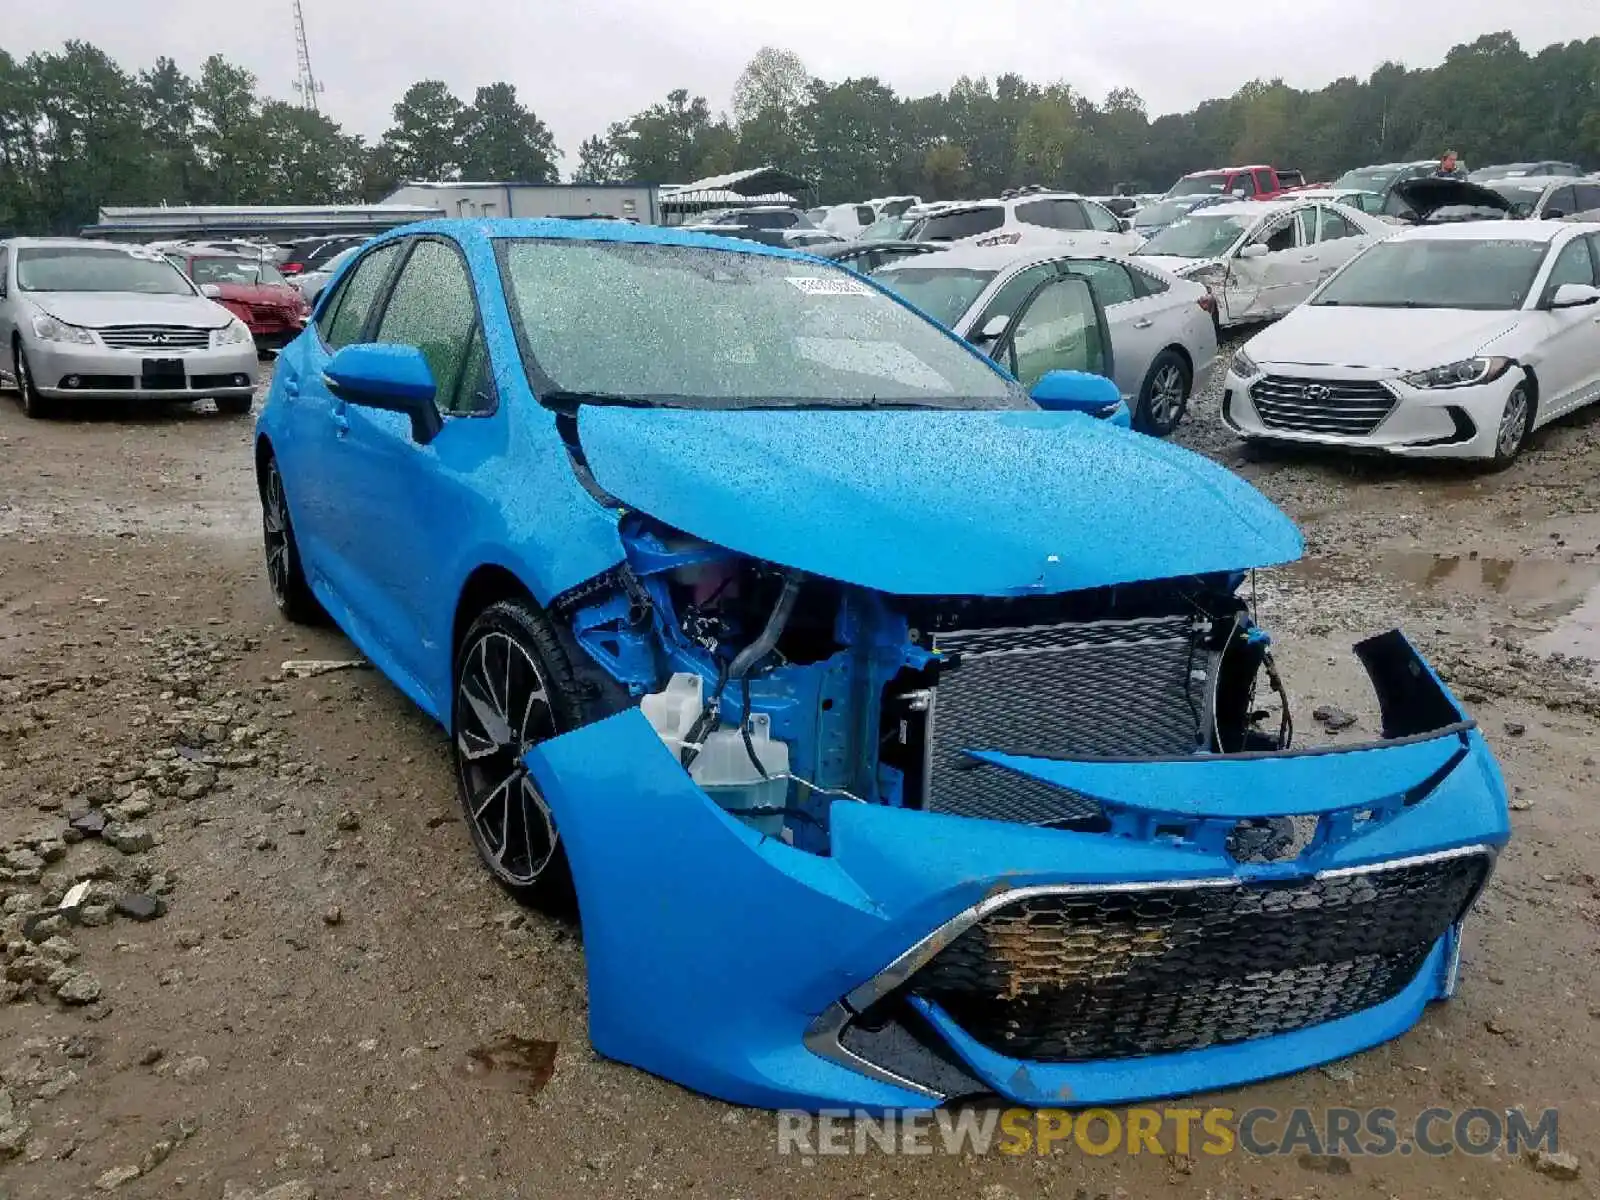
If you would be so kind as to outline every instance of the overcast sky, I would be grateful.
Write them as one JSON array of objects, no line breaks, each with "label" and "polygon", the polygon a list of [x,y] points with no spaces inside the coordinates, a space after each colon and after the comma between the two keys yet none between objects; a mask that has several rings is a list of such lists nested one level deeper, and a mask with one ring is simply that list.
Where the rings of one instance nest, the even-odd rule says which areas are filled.
[{"label": "overcast sky", "polygon": [[[872,73],[909,96],[944,90],[961,74],[994,76],[1012,70],[1040,83],[1061,79],[1096,98],[1120,85],[1141,93],[1153,115],[1190,108],[1203,99],[1229,94],[1250,78],[1279,75],[1294,86],[1316,88],[1343,74],[1364,76],[1388,57],[1413,66],[1434,65],[1453,44],[1509,27],[1527,49],[1600,34],[1598,0],[1218,0],[928,0],[867,4],[854,0],[575,0],[303,0],[314,71],[325,86],[322,108],[350,131],[376,137],[387,127],[391,106],[409,84],[421,78],[442,78],[465,100],[482,84],[505,79],[554,131],[571,170],[579,141],[683,86],[707,97],[714,110],[727,109],[734,81],[753,53],[765,43],[796,50],[813,74],[832,81]],[[224,5],[217,0],[8,0],[0,28],[0,46],[17,57],[76,38],[95,43],[131,71],[166,53],[191,72],[213,51],[252,69],[265,93],[291,99],[296,71],[291,0]]]}]

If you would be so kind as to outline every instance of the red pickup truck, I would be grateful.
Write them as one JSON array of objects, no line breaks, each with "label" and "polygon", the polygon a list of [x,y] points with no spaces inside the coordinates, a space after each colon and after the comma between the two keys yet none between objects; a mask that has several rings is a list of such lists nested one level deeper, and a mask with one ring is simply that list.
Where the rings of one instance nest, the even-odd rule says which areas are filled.
[{"label": "red pickup truck", "polygon": [[1302,172],[1258,164],[1205,170],[1185,175],[1170,188],[1164,198],[1197,195],[1234,195],[1241,199],[1268,200],[1279,198],[1285,191],[1306,186]]}]

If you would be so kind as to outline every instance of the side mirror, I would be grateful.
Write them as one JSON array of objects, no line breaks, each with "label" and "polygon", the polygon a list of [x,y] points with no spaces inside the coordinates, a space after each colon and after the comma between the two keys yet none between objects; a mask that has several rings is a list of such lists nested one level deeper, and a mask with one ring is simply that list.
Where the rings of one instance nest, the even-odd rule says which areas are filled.
[{"label": "side mirror", "polygon": [[1132,219],[1127,217],[1118,218],[1120,228],[1123,233],[1132,232],[1134,227]]},{"label": "side mirror", "polygon": [[1254,242],[1243,246],[1238,252],[1237,258],[1257,258],[1265,256],[1270,252],[1268,247],[1264,243]]},{"label": "side mirror", "polygon": [[1600,288],[1586,284],[1568,283],[1557,287],[1545,305],[1550,310],[1587,306],[1600,302]]},{"label": "side mirror", "polygon": [[213,299],[218,299],[221,295],[221,289],[219,285],[212,283],[200,284],[200,291],[203,296]]},{"label": "side mirror", "polygon": [[325,382],[334,396],[356,405],[405,414],[410,418],[412,439],[420,445],[427,445],[442,430],[443,422],[435,401],[436,385],[426,360],[418,348],[407,345],[366,343],[345,346],[334,354],[324,371]]},{"label": "side mirror", "polygon": [[1030,391],[1030,396],[1039,407],[1047,410],[1080,412],[1098,416],[1111,416],[1121,402],[1121,395],[1115,383],[1106,377],[1085,372],[1068,370],[1052,370],[1044,374]]},{"label": "side mirror", "polygon": [[991,344],[1004,333],[1010,320],[1010,315],[1001,314],[990,318],[981,328],[970,335],[969,340],[975,345],[983,347]]}]

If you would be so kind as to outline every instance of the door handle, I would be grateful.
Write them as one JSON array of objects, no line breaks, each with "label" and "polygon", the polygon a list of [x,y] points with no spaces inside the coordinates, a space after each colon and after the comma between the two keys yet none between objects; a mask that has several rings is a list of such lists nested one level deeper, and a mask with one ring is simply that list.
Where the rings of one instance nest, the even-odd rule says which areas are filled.
[{"label": "door handle", "polygon": [[1133,323],[1133,328],[1140,329],[1145,329],[1153,326],[1153,320],[1148,318],[1144,318]]}]

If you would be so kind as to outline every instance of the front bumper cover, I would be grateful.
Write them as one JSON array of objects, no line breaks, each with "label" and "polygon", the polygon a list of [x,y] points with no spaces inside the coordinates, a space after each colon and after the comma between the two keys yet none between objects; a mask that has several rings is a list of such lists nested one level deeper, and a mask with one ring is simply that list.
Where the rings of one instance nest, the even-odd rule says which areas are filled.
[{"label": "front bumper cover", "polygon": [[[1423,948],[1413,975],[1381,1003],[1303,1028],[1176,1052],[1091,1061],[1026,1061],[999,1053],[912,985],[929,961],[985,913],[1033,894],[1188,886],[1268,890],[1329,876],[1497,851],[1510,834],[1504,787],[1488,746],[1437,679],[1397,633],[1358,646],[1379,691],[1386,742],[1296,753],[1133,761],[987,758],[1007,768],[1096,796],[1112,819],[1105,832],[1085,833],[844,802],[830,809],[831,855],[822,858],[758,835],[722,812],[694,785],[638,711],[630,710],[542,744],[526,758],[557,818],[577,886],[588,960],[591,1040],[599,1052],[733,1102],[772,1107],[926,1107],[977,1092],[1028,1105],[1114,1103],[1234,1085],[1341,1057],[1397,1035],[1453,989],[1460,917]],[[1271,815],[1313,817],[1323,831],[1294,860],[1238,861],[1227,850],[1227,830]],[[862,1019],[894,995],[914,1025]],[[1418,711],[1436,727],[1417,729]]]}]

